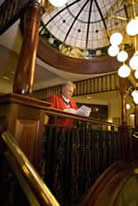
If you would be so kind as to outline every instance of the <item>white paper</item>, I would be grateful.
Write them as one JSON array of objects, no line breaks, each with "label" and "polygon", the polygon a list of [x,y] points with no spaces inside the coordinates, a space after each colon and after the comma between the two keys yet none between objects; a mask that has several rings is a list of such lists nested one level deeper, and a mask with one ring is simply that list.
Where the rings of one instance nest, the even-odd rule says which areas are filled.
[{"label": "white paper", "polygon": [[73,109],[64,109],[65,112],[67,112],[71,113],[76,114],[77,110]]},{"label": "white paper", "polygon": [[73,109],[64,109],[65,112],[67,112],[75,114],[82,116],[84,116],[88,117],[89,116],[91,112],[91,108],[84,105],[82,106],[77,110]]},{"label": "white paper", "polygon": [[80,107],[76,112],[77,115],[85,116],[88,117],[89,116],[91,112],[91,108],[84,105]]}]

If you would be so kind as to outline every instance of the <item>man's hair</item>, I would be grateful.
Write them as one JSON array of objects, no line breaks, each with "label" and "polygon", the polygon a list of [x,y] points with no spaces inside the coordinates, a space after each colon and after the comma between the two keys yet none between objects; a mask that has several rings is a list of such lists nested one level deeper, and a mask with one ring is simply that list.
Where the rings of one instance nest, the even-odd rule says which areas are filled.
[{"label": "man's hair", "polygon": [[74,87],[72,88],[75,89],[76,87],[76,86],[73,82],[69,81],[68,81],[62,85],[62,89],[68,86]]}]

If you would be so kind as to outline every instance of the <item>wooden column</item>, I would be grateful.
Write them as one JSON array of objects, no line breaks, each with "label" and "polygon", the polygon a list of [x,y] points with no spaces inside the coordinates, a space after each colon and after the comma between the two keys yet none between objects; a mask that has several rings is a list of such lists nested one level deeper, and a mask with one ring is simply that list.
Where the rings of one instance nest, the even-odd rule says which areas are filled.
[{"label": "wooden column", "polygon": [[120,128],[121,138],[121,143],[122,159],[125,160],[130,160],[132,159],[131,155],[132,151],[132,142],[129,135],[129,132],[127,124],[127,117],[126,102],[126,98],[127,94],[126,91],[127,93],[128,80],[127,78],[120,78],[120,88],[121,100],[121,104],[122,120],[122,124]]},{"label": "wooden column", "polygon": [[[136,103],[135,105],[135,127],[133,131],[132,138],[133,136],[133,159],[136,160],[138,159],[138,106]],[[136,89],[138,89],[137,87]]]},{"label": "wooden column", "polygon": [[121,101],[121,107],[122,121],[122,126],[126,126],[127,124],[127,117],[126,102],[126,94],[128,82],[128,79],[126,78],[120,78],[120,87]]},{"label": "wooden column", "polygon": [[24,33],[24,37],[22,46],[19,58],[15,76],[13,88],[13,92],[27,95],[31,93],[32,91],[34,79],[35,70],[36,58],[38,44],[39,32],[39,24],[41,13],[41,9],[40,4],[38,0],[34,0],[29,6],[29,7],[27,10],[25,18]]},{"label": "wooden column", "polygon": [[[135,130],[138,131],[138,104],[135,104]],[[136,83],[136,85],[135,90],[138,91],[138,83]]]}]

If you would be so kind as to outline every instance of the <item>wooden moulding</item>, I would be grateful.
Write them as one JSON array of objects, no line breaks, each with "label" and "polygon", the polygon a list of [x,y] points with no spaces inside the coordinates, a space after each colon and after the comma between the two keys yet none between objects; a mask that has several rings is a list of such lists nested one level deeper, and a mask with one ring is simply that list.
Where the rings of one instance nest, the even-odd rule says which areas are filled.
[{"label": "wooden moulding", "polygon": [[107,56],[94,58],[90,59],[73,58],[66,56],[65,56],[56,49],[49,45],[40,38],[39,42],[38,53],[38,57],[45,62],[50,65],[58,69],[65,71],[74,73],[87,74],[95,74],[111,72],[115,71],[119,68],[120,64],[115,58]]},{"label": "wooden moulding", "polygon": [[50,103],[49,103],[45,101],[40,100],[29,96],[26,96],[14,93],[9,94],[5,95],[4,95],[0,97],[0,104],[9,103],[13,103],[25,105],[33,107],[33,106],[38,108],[43,109],[48,106],[50,106]]},{"label": "wooden moulding", "polygon": [[131,166],[130,168],[130,164],[126,164],[125,162],[117,162],[113,164],[106,170],[104,172],[96,181],[84,198],[84,199],[82,202],[81,206],[102,206],[111,206],[115,205],[116,199],[117,199],[119,194],[123,187],[127,182],[132,175],[133,177],[133,170]]},{"label": "wooden moulding", "polygon": [[46,102],[27,96],[16,94],[12,93],[14,94],[10,94],[0,97],[0,123],[1,131],[6,130],[13,136],[22,150],[35,167],[39,172],[41,168],[41,158],[42,146],[42,142],[44,131],[44,120],[45,110],[50,104]]}]

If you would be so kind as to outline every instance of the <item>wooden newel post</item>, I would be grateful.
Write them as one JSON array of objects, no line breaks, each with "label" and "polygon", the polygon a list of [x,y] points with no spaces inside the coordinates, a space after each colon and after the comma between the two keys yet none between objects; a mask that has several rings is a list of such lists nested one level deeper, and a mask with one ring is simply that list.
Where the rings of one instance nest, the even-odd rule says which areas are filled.
[{"label": "wooden newel post", "polygon": [[22,46],[17,66],[14,82],[13,87],[13,92],[27,95],[31,93],[32,91],[34,79],[35,70],[36,58],[38,45],[39,33],[39,25],[41,14],[41,7],[39,2],[41,1],[37,0],[34,0],[29,6],[29,7],[27,10],[25,18],[24,33],[24,37]]}]

